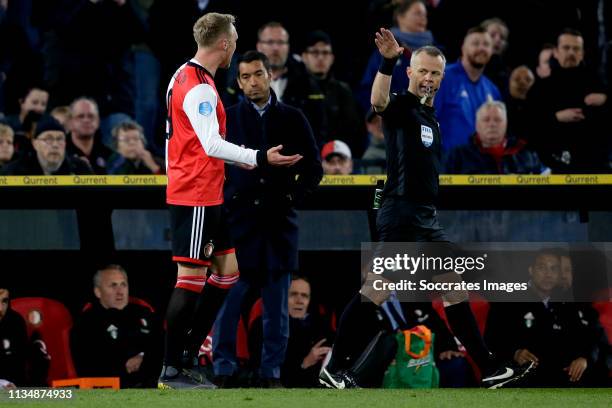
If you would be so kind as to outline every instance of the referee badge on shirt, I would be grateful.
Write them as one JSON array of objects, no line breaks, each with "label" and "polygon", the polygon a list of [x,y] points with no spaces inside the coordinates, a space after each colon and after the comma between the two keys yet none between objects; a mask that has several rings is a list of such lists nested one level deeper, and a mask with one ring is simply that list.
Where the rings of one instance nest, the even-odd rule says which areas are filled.
[{"label": "referee badge on shirt", "polygon": [[432,145],[433,141],[433,132],[432,128],[429,127],[424,125],[421,125],[421,140],[423,144],[425,147],[429,147]]}]

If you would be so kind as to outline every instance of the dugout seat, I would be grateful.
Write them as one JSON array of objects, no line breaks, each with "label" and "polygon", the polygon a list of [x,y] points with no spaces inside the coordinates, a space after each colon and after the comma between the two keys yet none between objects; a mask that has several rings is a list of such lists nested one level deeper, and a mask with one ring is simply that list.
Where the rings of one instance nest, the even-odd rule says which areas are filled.
[{"label": "dugout seat", "polygon": [[50,385],[53,380],[59,379],[74,378],[76,374],[70,351],[69,340],[70,331],[73,322],[71,314],[63,304],[55,300],[41,297],[24,297],[11,300],[11,307],[21,315],[26,322],[28,334],[31,338],[33,332],[38,332],[46,345],[48,353],[51,358],[47,380]]},{"label": "dugout seat", "polygon": [[612,345],[612,287],[604,290],[595,297],[599,300],[592,302],[593,307],[599,314],[599,321],[603,328],[607,336],[610,345]]}]

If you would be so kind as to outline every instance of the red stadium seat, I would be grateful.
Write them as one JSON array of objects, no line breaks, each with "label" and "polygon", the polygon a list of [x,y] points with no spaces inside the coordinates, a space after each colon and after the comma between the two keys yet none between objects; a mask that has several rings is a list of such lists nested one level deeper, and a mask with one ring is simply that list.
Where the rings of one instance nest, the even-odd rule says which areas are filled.
[{"label": "red stadium seat", "polygon": [[55,300],[41,297],[26,297],[11,299],[11,307],[16,311],[25,319],[29,337],[34,331],[38,332],[45,343],[49,354],[51,358],[48,376],[48,383],[50,384],[52,380],[61,379],[72,378],[76,377],[76,373],[71,356],[69,344],[69,336],[72,325],[72,318],[70,313],[66,307],[61,303]]},{"label": "red stadium seat", "polygon": [[592,303],[593,308],[599,313],[599,321],[604,329],[609,342],[612,346],[612,288],[608,288],[598,294],[597,299],[601,299]]},{"label": "red stadium seat", "polygon": [[[484,334],[487,319],[490,306],[486,299],[474,293],[470,293],[470,306],[477,322],[481,334]],[[432,302],[434,308],[445,322],[448,325],[447,319],[441,299],[438,298]]]}]

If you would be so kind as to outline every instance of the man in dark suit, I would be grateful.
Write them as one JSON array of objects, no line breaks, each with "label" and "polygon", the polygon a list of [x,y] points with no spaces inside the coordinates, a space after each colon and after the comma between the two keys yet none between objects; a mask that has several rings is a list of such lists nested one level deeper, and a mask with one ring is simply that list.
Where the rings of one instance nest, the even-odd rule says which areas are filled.
[{"label": "man in dark suit", "polygon": [[279,144],[283,146],[283,154],[300,153],[304,158],[295,166],[284,168],[260,167],[248,172],[239,166],[229,166],[226,173],[225,202],[231,233],[234,239],[241,276],[239,281],[231,291],[218,316],[213,344],[215,359],[215,373],[223,384],[236,373],[236,331],[242,300],[249,288],[261,289],[264,304],[263,321],[263,349],[259,376],[263,387],[279,385],[280,369],[284,359],[289,331],[287,299],[291,273],[298,269],[298,234],[296,204],[315,189],[322,177],[322,168],[316,143],[309,123],[299,110],[279,101],[271,88],[271,72],[267,57],[260,52],[250,51],[243,55],[239,61],[238,83],[247,98],[227,110],[227,141],[257,149]]}]

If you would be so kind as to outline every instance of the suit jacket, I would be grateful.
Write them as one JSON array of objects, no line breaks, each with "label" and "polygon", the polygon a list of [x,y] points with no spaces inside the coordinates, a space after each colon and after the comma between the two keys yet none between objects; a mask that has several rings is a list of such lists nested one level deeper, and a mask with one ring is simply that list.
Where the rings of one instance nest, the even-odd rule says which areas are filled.
[{"label": "suit jacket", "polygon": [[317,146],[308,122],[299,110],[278,101],[272,91],[270,104],[262,117],[247,99],[227,109],[227,141],[256,149],[266,150],[280,144],[284,145],[281,154],[290,155],[298,153],[304,157],[293,167],[259,167],[253,170],[245,170],[235,166],[227,165],[225,188],[225,204],[231,231],[236,244],[238,261],[243,274],[249,270],[266,270],[291,271],[297,269],[298,233],[297,218],[295,207],[306,195],[314,191],[322,177],[322,169]]}]

